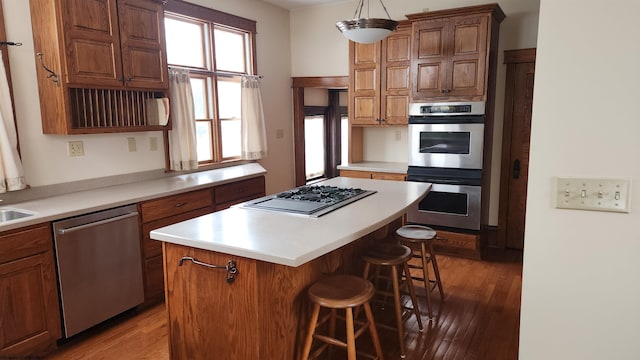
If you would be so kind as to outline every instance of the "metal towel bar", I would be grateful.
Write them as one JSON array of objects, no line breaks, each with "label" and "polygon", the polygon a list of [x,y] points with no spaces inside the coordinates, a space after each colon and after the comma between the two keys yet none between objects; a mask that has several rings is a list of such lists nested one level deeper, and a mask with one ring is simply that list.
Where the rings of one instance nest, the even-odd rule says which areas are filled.
[{"label": "metal towel bar", "polygon": [[179,261],[179,266],[183,265],[185,261],[190,261],[197,265],[215,269],[222,269],[226,270],[227,274],[226,281],[228,283],[233,283],[238,272],[235,260],[228,260],[227,265],[224,266],[220,265],[215,265],[202,262],[197,260],[192,257],[184,256]]}]

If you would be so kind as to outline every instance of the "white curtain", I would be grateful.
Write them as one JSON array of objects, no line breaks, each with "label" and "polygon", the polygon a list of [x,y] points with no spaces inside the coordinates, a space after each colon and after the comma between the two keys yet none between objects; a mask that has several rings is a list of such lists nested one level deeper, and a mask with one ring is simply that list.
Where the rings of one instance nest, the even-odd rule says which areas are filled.
[{"label": "white curtain", "polygon": [[259,76],[243,76],[241,86],[241,158],[247,160],[255,160],[263,158],[267,156],[267,150],[266,129],[263,111],[262,100]]},{"label": "white curtain", "polygon": [[22,164],[18,152],[17,141],[17,137],[10,94],[5,67],[1,59],[1,51],[0,54],[0,193],[24,189],[27,185],[25,179]]},{"label": "white curtain", "polygon": [[188,70],[180,69],[169,69],[170,93],[170,110],[172,122],[172,128],[169,132],[170,169],[178,171],[189,170],[194,170],[198,168],[196,139],[195,118],[192,89],[191,87]]}]

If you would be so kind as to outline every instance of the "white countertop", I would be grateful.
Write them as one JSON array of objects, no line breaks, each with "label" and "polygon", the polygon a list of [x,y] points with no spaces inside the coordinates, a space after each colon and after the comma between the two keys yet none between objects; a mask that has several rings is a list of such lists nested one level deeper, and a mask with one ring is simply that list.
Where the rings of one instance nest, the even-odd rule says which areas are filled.
[{"label": "white countertop", "polygon": [[162,178],[149,181],[143,181],[72,193],[0,207],[0,209],[15,209],[26,210],[35,214],[28,217],[0,223],[0,232],[26,226],[83,214],[161,197],[218,185],[265,174],[266,170],[256,162],[234,166]]},{"label": "white countertop", "polygon": [[300,215],[247,208],[238,206],[151,231],[151,239],[279,264],[296,267],[332,251],[376,230],[403,215],[409,207],[423,198],[432,184],[426,183],[364,179],[337,177],[317,184],[361,188],[378,192],[317,218],[312,218]]},{"label": "white countertop", "polygon": [[384,162],[365,161],[361,162],[342,165],[338,165],[337,168],[339,169],[361,171],[383,172],[403,174],[407,174],[408,165],[407,163],[391,162]]}]

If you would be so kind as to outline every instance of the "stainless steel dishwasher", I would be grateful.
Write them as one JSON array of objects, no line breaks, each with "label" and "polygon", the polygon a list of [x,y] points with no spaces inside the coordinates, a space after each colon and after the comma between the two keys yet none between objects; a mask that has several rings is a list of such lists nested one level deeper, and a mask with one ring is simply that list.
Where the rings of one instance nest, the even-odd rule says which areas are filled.
[{"label": "stainless steel dishwasher", "polygon": [[53,223],[54,238],[64,331],[65,337],[70,337],[88,328],[138,305],[144,301],[138,213],[136,205],[129,205],[58,221]]}]

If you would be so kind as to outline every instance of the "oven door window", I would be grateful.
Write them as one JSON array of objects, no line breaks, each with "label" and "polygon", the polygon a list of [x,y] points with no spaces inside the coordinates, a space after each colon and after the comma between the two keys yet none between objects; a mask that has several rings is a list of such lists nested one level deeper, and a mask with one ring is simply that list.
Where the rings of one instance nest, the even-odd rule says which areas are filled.
[{"label": "oven door window", "polygon": [[470,152],[471,132],[440,132],[430,131],[426,132],[424,131],[420,133],[420,147],[419,149],[420,153],[452,154],[469,154]]},{"label": "oven door window", "polygon": [[419,204],[419,211],[426,211],[450,214],[463,215],[468,215],[468,194],[464,193],[455,193],[430,191],[426,196]]}]

